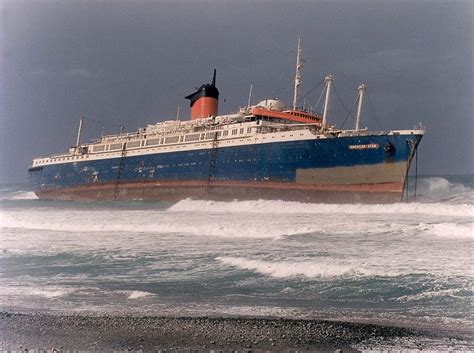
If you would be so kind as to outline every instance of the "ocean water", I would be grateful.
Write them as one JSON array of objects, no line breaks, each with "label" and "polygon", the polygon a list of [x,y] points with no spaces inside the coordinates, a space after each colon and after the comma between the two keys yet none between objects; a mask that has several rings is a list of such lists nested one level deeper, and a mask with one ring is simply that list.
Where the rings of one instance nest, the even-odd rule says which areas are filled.
[{"label": "ocean water", "polygon": [[21,185],[0,186],[0,310],[139,315],[236,315],[331,319],[400,325],[469,335],[473,328],[473,266],[474,176],[453,177],[420,177],[417,186],[417,201],[387,205],[309,204],[279,201],[252,201],[214,202],[187,199],[174,204],[155,202],[58,202],[37,200],[33,193]]}]

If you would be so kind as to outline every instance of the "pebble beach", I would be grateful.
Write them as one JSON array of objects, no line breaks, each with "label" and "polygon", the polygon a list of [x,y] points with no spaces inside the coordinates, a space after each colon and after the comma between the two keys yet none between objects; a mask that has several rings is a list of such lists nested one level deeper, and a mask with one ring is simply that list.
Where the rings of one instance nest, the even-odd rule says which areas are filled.
[{"label": "pebble beach", "polygon": [[[331,321],[264,318],[174,317],[95,316],[91,315],[60,315],[36,313],[25,314],[2,312],[0,316],[0,350],[15,351],[69,351],[73,350],[88,351],[185,351],[189,350],[206,352],[219,350],[248,351],[334,351],[353,352],[381,348],[385,342],[396,343],[403,349],[411,345],[418,349],[431,348],[448,349],[461,344],[466,348],[470,344],[460,337],[438,338],[431,334],[420,332],[412,329],[368,324]],[[437,340],[439,346],[433,346],[433,340]]]}]

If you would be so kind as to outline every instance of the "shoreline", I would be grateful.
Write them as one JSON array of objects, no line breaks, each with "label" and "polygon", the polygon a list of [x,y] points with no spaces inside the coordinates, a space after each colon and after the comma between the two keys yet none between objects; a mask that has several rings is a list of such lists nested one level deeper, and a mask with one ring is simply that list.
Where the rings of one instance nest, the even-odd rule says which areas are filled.
[{"label": "shoreline", "polygon": [[0,315],[0,350],[61,350],[116,351],[196,350],[200,351],[221,350],[309,351],[333,351],[356,352],[360,349],[378,349],[382,347],[391,347],[423,349],[429,348],[448,349],[459,347],[472,349],[472,338],[466,342],[465,338],[440,336],[435,334],[408,328],[361,323],[307,319],[244,317],[182,317],[91,315],[84,314],[60,315],[41,313],[18,313],[2,311]]}]

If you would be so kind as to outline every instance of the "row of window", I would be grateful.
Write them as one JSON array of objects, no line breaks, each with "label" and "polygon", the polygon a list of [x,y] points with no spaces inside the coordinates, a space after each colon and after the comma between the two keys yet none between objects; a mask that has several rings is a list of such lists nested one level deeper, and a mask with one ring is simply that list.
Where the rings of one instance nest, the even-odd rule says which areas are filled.
[{"label": "row of window", "polygon": [[292,115],[301,117],[309,119],[316,121],[318,121],[321,119],[308,115],[307,115],[303,113],[292,113]]},{"label": "row of window", "polygon": [[[181,142],[192,142],[211,139],[228,136],[230,131],[225,130],[224,131],[220,131],[177,136],[165,137],[148,139],[148,140],[128,142],[126,144],[126,149],[147,146],[152,146],[166,144],[171,144]],[[92,152],[99,152],[119,150],[123,148],[123,143],[114,143],[107,146],[108,145],[96,145],[92,147]],[[244,128],[239,129],[234,129],[231,131],[231,135],[244,134]],[[250,127],[246,129],[247,133],[251,133],[251,129]]]},{"label": "row of window", "polygon": [[56,162],[74,160],[78,160],[82,159],[89,158],[89,155],[78,155],[80,156],[66,157],[61,157],[53,158],[46,160],[42,160],[36,161],[32,164],[35,165],[44,164],[50,162]]},{"label": "row of window", "polygon": [[[227,136],[229,131],[217,132],[203,134],[198,134],[182,136],[176,136],[172,137],[151,139],[144,141],[135,141],[126,143],[126,148],[134,148],[142,146],[150,146],[171,143],[182,142],[184,138],[186,142],[208,139],[212,138],[217,133],[217,137],[223,136]],[[55,162],[84,159],[85,158],[89,158],[89,154],[69,157],[53,158],[49,160],[41,160],[33,163],[35,165],[40,164],[44,164],[47,162]],[[124,147],[122,143],[117,143],[115,144],[110,144],[108,151],[116,150],[120,150]],[[95,152],[104,152],[107,145],[95,145],[92,150]],[[232,130],[232,135],[236,135],[238,133],[242,134],[245,129],[241,128]],[[247,132],[251,132],[251,128],[247,128]],[[263,136],[262,140],[266,140],[268,138]],[[240,142],[245,141],[242,138]],[[293,137],[292,133],[289,137]],[[225,142],[230,143],[230,140]],[[272,139],[276,137],[273,135]],[[303,134],[299,135],[303,137]]]}]

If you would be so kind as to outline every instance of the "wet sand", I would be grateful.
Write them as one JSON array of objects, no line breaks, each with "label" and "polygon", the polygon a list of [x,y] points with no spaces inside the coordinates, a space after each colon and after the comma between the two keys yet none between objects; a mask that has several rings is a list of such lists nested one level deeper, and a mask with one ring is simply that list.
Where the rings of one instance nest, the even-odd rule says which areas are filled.
[{"label": "wet sand", "polygon": [[88,315],[54,315],[38,313],[24,314],[1,312],[0,317],[0,350],[55,350],[122,351],[190,350],[211,351],[209,350],[268,351],[332,351],[341,350],[345,352],[357,351],[354,346],[365,348],[376,348],[382,342],[418,342],[425,334],[412,329],[368,324],[314,320],[301,320],[266,318],[246,318],[180,317],[176,318],[162,317],[98,316]]}]

